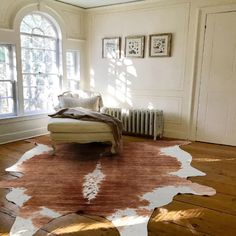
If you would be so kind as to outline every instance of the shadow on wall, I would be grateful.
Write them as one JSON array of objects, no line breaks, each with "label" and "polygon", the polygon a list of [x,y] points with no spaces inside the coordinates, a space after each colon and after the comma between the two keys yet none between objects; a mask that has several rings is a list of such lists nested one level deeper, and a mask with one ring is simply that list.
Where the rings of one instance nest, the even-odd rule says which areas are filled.
[{"label": "shadow on wall", "polygon": [[[153,96],[140,96],[133,94],[134,83],[143,83],[146,81],[141,81],[138,72],[138,61],[136,62],[137,59],[133,60],[132,58],[126,58],[122,50],[120,58],[116,58],[115,55],[110,54],[105,58],[99,61],[99,65],[96,72],[91,67],[90,74],[90,89],[93,91],[101,92],[103,96],[104,105],[108,107],[118,107],[126,109],[129,108],[159,109],[164,111],[165,124],[170,124],[175,126],[179,126],[184,124],[186,128],[188,124],[188,120],[184,120],[184,118],[182,115],[182,105],[179,101],[169,97]],[[104,81],[98,77],[103,76]]]},{"label": "shadow on wall", "polygon": [[[103,92],[107,94],[106,105],[110,107],[115,107],[119,106],[127,108],[133,107],[131,92],[131,87],[132,81],[137,78],[137,73],[136,69],[133,64],[132,60],[124,57],[124,53],[121,51],[121,58],[116,58],[114,55],[110,54],[107,56],[106,60],[108,60],[107,73],[107,80],[106,91]],[[91,90],[95,90],[95,73],[92,68],[90,71],[90,86]]]}]

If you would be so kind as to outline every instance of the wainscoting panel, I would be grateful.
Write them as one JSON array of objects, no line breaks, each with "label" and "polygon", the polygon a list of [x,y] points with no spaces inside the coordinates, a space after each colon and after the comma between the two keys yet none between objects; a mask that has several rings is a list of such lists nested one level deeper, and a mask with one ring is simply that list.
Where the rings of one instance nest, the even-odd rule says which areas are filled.
[{"label": "wainscoting panel", "polygon": [[37,116],[25,117],[11,118],[3,120],[0,120],[0,144],[14,141],[36,136],[42,135],[47,133],[47,125],[49,118],[45,115],[41,116],[35,117]]}]

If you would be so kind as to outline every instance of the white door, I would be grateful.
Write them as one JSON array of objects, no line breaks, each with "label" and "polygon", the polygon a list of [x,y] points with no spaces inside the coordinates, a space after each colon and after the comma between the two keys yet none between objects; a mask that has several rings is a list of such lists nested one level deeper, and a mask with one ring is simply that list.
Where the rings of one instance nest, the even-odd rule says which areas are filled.
[{"label": "white door", "polygon": [[236,12],[227,12],[223,13],[208,14],[207,18],[205,38],[201,79],[200,93],[197,126],[197,140],[202,141],[236,146]]}]

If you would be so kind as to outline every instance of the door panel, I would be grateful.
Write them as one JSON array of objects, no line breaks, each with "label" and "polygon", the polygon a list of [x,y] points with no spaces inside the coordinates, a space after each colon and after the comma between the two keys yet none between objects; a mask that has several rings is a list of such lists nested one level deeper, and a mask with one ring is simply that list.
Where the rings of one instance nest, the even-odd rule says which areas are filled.
[{"label": "door panel", "polygon": [[236,67],[236,29],[235,25],[236,21],[236,12],[223,13],[209,14],[207,17],[206,30],[204,46],[203,60],[201,78],[197,128],[197,140],[201,141],[224,144],[236,146]]}]

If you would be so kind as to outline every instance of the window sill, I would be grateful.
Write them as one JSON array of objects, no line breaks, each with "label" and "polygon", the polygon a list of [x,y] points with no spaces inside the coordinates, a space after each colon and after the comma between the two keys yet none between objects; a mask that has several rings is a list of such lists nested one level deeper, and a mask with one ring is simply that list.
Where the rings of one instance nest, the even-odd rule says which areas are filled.
[{"label": "window sill", "polygon": [[49,113],[42,113],[44,114],[40,113],[42,114],[33,114],[18,116],[4,117],[0,118],[0,125],[5,124],[7,124],[17,122],[25,121],[29,120],[33,120],[43,118],[47,118]]}]

